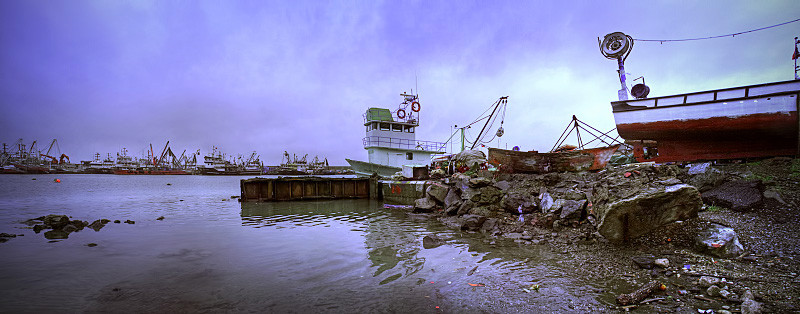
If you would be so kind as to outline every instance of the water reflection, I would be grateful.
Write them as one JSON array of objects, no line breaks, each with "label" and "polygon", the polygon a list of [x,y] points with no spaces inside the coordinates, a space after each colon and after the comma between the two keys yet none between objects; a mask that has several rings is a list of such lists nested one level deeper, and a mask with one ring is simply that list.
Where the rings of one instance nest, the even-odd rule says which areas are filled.
[{"label": "water reflection", "polygon": [[[384,208],[380,202],[364,200],[262,203],[241,203],[242,226],[269,229],[272,241],[285,241],[285,246],[306,245],[304,241],[338,237],[335,249],[330,243],[321,249],[329,253],[350,256],[337,260],[338,267],[331,264],[314,264],[314,273],[323,274],[315,278],[317,285],[344,285],[348,291],[359,291],[361,302],[391,302],[401,310],[411,312],[430,309],[424,306],[436,305],[454,312],[465,310],[522,312],[562,312],[566,313],[589,312],[602,308],[598,299],[600,282],[574,277],[575,266],[566,253],[556,252],[546,245],[524,245],[499,239],[494,242],[482,235],[465,233],[447,228],[434,220],[410,220],[405,211]],[[316,304],[341,303],[345,295],[318,287],[310,287],[308,291],[315,293]],[[446,241],[446,245],[423,250],[422,239],[427,234],[435,234]],[[353,280],[329,274],[357,274],[369,280]],[[306,256],[294,256],[299,265],[308,264]],[[385,304],[362,305],[361,310],[374,306],[385,309]],[[522,290],[534,285],[540,288],[533,293]],[[336,250],[347,250],[348,254],[342,254]]]},{"label": "water reflection", "polygon": [[425,258],[417,256],[421,249],[420,237],[427,232],[426,222],[410,221],[403,212],[383,209],[382,203],[368,200],[339,200],[332,201],[256,203],[242,203],[242,225],[257,228],[293,229],[306,227],[303,233],[313,233],[315,237],[324,237],[330,234],[324,227],[346,225],[351,233],[357,234],[361,237],[371,272],[372,277],[380,279],[379,285],[387,284],[401,278],[414,275],[425,266]]}]

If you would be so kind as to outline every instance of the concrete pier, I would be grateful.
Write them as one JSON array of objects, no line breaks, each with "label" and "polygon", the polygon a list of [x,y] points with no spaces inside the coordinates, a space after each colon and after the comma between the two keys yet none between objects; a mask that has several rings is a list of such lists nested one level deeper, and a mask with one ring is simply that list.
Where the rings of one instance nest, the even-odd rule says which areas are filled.
[{"label": "concrete pier", "polygon": [[[371,187],[378,184],[375,179],[365,178],[334,178],[312,177],[294,177],[258,178],[240,180],[242,202],[255,201],[259,202],[324,199],[363,198],[377,197]],[[370,184],[371,179],[374,183]]]},{"label": "concrete pier", "polygon": [[382,199],[387,203],[393,204],[414,205],[416,200],[420,198],[424,198],[426,193],[427,188],[431,185],[431,181],[420,180],[412,181],[402,181],[382,180],[378,180],[377,183],[381,192]]}]

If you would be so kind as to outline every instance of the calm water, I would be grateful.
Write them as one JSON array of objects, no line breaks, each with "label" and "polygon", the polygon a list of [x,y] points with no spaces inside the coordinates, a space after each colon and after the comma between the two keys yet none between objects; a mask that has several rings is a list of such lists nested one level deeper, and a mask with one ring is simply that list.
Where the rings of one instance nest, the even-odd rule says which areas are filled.
[{"label": "calm water", "polygon": [[[606,310],[613,297],[601,295],[596,286],[570,277],[559,255],[542,246],[519,247],[513,242],[500,241],[492,247],[481,237],[448,230],[436,222],[412,220],[401,211],[382,208],[380,202],[364,200],[243,204],[229,198],[239,194],[239,177],[75,175],[0,175],[0,232],[25,234],[0,245],[0,311],[7,313],[86,312],[173,313],[308,313],[312,312],[357,313],[585,312]],[[100,218],[136,221],[134,225],[110,223],[98,233],[88,228],[70,235],[66,240],[51,241],[19,222],[49,214],[62,214],[90,222]],[[422,248],[422,237],[432,233],[448,240],[446,245],[431,249]],[[542,287],[538,293],[526,293],[521,289],[536,283]]]}]

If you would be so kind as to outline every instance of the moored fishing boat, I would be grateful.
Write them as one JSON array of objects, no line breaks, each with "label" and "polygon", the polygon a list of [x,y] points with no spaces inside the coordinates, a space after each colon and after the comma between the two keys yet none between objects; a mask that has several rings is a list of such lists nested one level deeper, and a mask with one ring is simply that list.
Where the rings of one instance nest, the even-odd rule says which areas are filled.
[{"label": "moored fishing boat", "polygon": [[415,131],[419,124],[419,113],[421,106],[417,95],[402,93],[404,99],[397,110],[393,112],[384,108],[370,108],[363,114],[366,131],[366,136],[362,140],[364,148],[368,153],[368,162],[346,159],[356,174],[366,176],[377,174],[381,176],[388,177],[402,170],[402,165],[429,165],[431,155],[441,153],[445,143],[416,140]]}]

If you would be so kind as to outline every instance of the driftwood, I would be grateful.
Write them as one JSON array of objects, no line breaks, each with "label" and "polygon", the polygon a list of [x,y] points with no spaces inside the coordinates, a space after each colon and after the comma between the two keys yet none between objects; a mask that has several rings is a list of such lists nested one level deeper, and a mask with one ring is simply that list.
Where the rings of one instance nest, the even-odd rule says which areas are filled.
[{"label": "driftwood", "polygon": [[660,287],[661,283],[657,281],[651,281],[630,294],[623,294],[617,297],[617,302],[621,305],[636,304],[648,297],[652,292],[656,290]]}]

